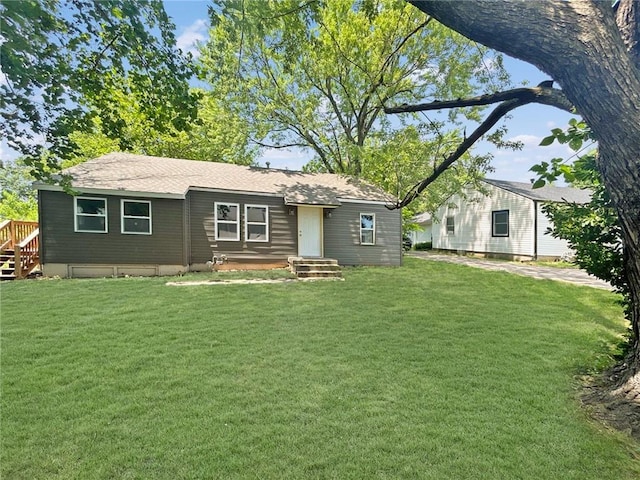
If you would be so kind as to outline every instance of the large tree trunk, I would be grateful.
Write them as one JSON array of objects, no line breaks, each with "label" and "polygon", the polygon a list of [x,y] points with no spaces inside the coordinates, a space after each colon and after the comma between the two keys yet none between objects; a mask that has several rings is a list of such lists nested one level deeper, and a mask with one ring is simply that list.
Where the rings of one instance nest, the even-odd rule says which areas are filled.
[{"label": "large tree trunk", "polygon": [[600,160],[599,169],[618,212],[622,227],[626,262],[626,273],[631,293],[631,319],[634,336],[631,360],[631,375],[640,375],[640,346],[639,342],[640,308],[640,70],[638,66],[638,5],[632,0],[623,0],[618,8],[619,27],[616,23],[616,14],[609,2],[589,0],[557,1],[509,1],[465,0],[456,2],[448,1],[416,1],[410,2],[442,23],[471,39],[537,66],[561,86],[565,94],[592,129],[599,143]]}]

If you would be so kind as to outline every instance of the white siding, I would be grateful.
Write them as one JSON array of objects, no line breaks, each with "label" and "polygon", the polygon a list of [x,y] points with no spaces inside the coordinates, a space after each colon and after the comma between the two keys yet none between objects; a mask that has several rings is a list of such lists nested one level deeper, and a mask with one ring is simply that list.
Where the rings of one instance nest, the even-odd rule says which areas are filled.
[{"label": "white siding", "polygon": [[431,223],[427,224],[420,224],[420,230],[416,230],[411,232],[410,234],[413,244],[417,243],[430,242],[432,241],[432,224]]},{"label": "white siding", "polygon": [[[491,185],[486,185],[489,192],[488,197],[474,190],[469,190],[464,200],[458,195],[454,195],[437,211],[433,224],[432,232],[433,236],[433,248],[438,249],[484,253],[494,253],[529,256],[534,256],[534,201]],[[492,237],[492,211],[509,210],[509,237]],[[455,234],[451,235],[446,233],[446,216],[454,215]]]},{"label": "white siding", "polygon": [[539,257],[559,257],[565,254],[573,254],[573,250],[568,246],[568,242],[564,240],[555,238],[546,233],[552,224],[548,217],[542,212],[543,203],[537,203],[538,232],[537,237],[537,253]]}]

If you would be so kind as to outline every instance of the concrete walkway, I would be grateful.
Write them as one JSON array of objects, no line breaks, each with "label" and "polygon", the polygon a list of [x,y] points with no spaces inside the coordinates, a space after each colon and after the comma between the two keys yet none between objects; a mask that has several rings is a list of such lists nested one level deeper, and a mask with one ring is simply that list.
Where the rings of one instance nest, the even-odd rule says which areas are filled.
[{"label": "concrete walkway", "polygon": [[570,268],[562,268],[538,266],[521,263],[451,254],[447,254],[435,253],[427,251],[413,251],[405,253],[406,255],[427,260],[460,264],[488,270],[504,271],[515,274],[541,279],[547,279],[566,282],[590,287],[613,290],[612,286],[608,283],[592,276],[583,270]]}]

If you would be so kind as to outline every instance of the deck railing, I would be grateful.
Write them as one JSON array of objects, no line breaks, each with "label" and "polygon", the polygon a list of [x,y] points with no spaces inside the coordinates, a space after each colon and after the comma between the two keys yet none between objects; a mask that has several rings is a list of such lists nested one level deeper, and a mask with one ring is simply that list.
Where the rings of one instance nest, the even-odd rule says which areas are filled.
[{"label": "deck railing", "polygon": [[0,250],[13,250],[15,257],[15,278],[21,278],[28,275],[39,263],[39,235],[38,222],[10,220],[6,220],[0,224]]}]

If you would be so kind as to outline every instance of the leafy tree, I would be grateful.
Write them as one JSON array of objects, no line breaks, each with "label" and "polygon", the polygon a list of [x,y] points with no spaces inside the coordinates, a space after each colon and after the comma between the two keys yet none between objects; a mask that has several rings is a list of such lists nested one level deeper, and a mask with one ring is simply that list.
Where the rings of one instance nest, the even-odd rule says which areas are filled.
[{"label": "leafy tree", "polygon": [[71,132],[69,139],[76,147],[69,160],[62,163],[64,168],[113,151],[123,151],[147,155],[210,161],[221,161],[239,164],[253,164],[258,149],[251,147],[248,141],[248,133],[245,123],[227,109],[213,96],[204,92],[199,92],[198,112],[197,116],[187,130],[182,130],[170,125],[162,129],[158,129],[142,107],[145,92],[139,92],[132,88],[128,88],[127,93],[116,89],[106,94],[114,109],[125,123],[117,140],[110,137],[101,117],[97,115],[92,118],[91,130]]},{"label": "leafy tree", "polygon": [[[503,1],[469,0],[454,2],[424,0],[410,2],[445,25],[473,40],[537,66],[562,87],[562,92],[545,83],[535,88],[509,92],[483,99],[484,104],[501,101],[490,117],[502,116],[518,106],[533,102],[545,103],[579,113],[592,130],[600,148],[596,165],[619,218],[624,252],[624,275],[629,288],[630,301],[628,315],[633,329],[624,390],[632,389],[640,374],[640,232],[640,82],[640,3],[630,0],[621,0],[613,4],[595,0],[524,2],[515,3]],[[451,106],[474,105],[479,103],[451,102]],[[426,189],[427,181],[419,186]],[[487,117],[484,128],[490,124]]]},{"label": "leafy tree", "polygon": [[[456,97],[500,86],[506,79],[500,58],[442,27],[409,5],[393,0],[370,1],[332,0],[302,3],[298,0],[272,1],[256,0],[226,1],[218,0],[210,10],[212,28],[209,41],[201,48],[202,78],[212,86],[212,92],[220,98],[249,125],[255,142],[261,146],[278,148],[295,147],[310,150],[315,156],[305,169],[360,176],[383,185],[393,192],[405,190],[417,180],[415,173],[430,166],[424,156],[427,149],[431,155],[441,149],[441,142],[463,137],[462,127],[443,133],[443,120],[416,115],[398,125],[383,116],[384,105],[389,102],[410,102],[424,95],[451,95]],[[467,163],[441,183],[443,191],[474,174],[480,175],[486,167],[486,159],[467,155]],[[479,118],[476,109],[465,112],[469,118]],[[456,112],[452,112],[448,120],[460,120]],[[399,175],[386,176],[392,171]]]},{"label": "leafy tree", "polygon": [[541,145],[546,146],[556,142],[568,145],[579,157],[571,164],[559,157],[532,167],[531,170],[540,176],[534,183],[535,188],[562,177],[568,183],[577,188],[588,188],[593,192],[589,204],[551,203],[544,206],[543,211],[551,218],[553,225],[551,232],[552,236],[567,240],[570,246],[576,253],[576,263],[591,274],[612,284],[623,296],[626,306],[630,298],[629,288],[624,272],[624,261],[621,229],[615,209],[596,166],[597,150],[593,149],[580,153],[592,144],[593,138],[591,130],[583,120],[571,119],[566,130],[558,128],[552,130],[552,134],[542,140]]},{"label": "leafy tree", "polygon": [[188,90],[188,80],[193,74],[188,58],[175,49],[174,26],[169,20],[160,0],[106,0],[98,2],[91,0],[33,0],[3,2],[0,6],[0,29],[3,41],[0,57],[4,80],[0,85],[1,134],[7,139],[9,146],[21,152],[30,165],[37,166],[37,176],[44,176],[73,150],[67,135],[73,131],[83,131],[92,127],[91,117],[98,115],[107,138],[118,139],[126,128],[126,121],[106,93],[120,90],[128,86],[146,94],[139,98],[141,110],[160,132],[172,126],[182,130],[194,115],[195,96]]},{"label": "leafy tree", "polygon": [[0,220],[38,220],[36,191],[32,189],[31,184],[35,179],[31,176],[29,167],[25,165],[24,160],[19,158],[14,162],[6,164],[0,164],[0,191],[2,192],[0,196]]}]

